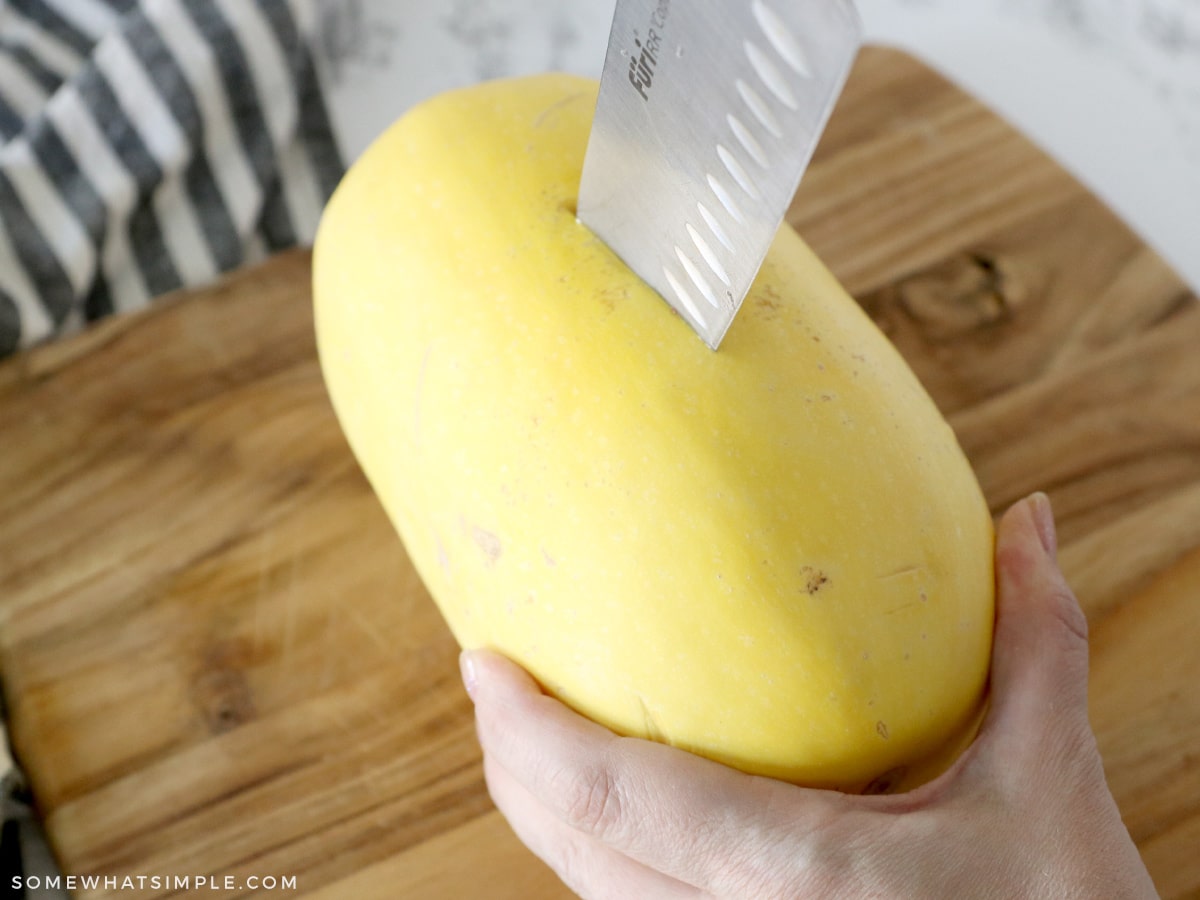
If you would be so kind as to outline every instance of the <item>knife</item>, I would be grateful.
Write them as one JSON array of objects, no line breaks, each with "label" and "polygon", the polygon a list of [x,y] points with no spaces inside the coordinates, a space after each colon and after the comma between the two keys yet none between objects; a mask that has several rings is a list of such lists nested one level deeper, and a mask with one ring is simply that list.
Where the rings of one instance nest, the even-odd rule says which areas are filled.
[{"label": "knife", "polygon": [[761,265],[846,80],[861,42],[861,22],[852,0],[617,0],[579,192],[577,217],[683,317],[711,349],[717,349]]}]

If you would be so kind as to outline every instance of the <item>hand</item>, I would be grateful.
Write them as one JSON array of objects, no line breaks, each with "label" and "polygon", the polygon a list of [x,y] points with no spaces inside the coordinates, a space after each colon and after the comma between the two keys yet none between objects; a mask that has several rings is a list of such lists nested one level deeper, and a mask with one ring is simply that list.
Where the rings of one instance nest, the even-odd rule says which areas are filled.
[{"label": "hand", "polygon": [[1055,562],[1056,538],[1048,500],[1037,495],[1011,508],[999,524],[997,546],[998,594],[990,709],[977,740],[947,773],[912,792],[890,796],[858,796],[808,789],[742,773],[663,744],[617,736],[544,695],[525,672],[496,653],[479,651],[463,654],[463,678],[473,699],[489,792],[519,837],[577,893],[593,900],[641,898],[822,898],[826,897],[949,898],[1155,898],[1154,888],[1109,791],[1087,715],[1087,642],[1085,617]]}]

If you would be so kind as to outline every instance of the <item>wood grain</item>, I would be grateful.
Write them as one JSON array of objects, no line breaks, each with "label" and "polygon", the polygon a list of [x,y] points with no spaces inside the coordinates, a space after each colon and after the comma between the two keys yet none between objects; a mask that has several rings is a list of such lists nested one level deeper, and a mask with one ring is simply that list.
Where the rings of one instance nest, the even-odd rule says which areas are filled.
[{"label": "wood grain", "polygon": [[[513,837],[486,797],[468,704],[457,681],[456,648],[346,447],[325,397],[313,345],[307,254],[296,251],[209,289],[180,297],[0,365],[0,669],[15,742],[64,868],[75,873],[296,876],[300,895],[322,898],[560,898],[570,895]],[[996,512],[1035,488],[1048,489],[1060,517],[1064,564],[1093,626],[1091,711],[1114,794],[1164,897],[1200,896],[1200,530],[1200,307],[1176,275],[1067,174],[995,116],[923,66],[894,51],[864,51],[789,216],[899,347],[952,422]],[[84,897],[130,896],[96,889]]]}]

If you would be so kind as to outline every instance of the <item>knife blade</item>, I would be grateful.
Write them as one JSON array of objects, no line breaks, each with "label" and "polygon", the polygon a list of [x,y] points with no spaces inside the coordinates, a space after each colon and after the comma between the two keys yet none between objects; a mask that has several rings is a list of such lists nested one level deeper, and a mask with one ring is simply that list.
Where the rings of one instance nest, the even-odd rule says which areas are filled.
[{"label": "knife blade", "polygon": [[808,164],[861,44],[861,21],[851,0],[617,0],[579,192],[576,216],[684,318],[711,349],[716,351],[755,277]]}]

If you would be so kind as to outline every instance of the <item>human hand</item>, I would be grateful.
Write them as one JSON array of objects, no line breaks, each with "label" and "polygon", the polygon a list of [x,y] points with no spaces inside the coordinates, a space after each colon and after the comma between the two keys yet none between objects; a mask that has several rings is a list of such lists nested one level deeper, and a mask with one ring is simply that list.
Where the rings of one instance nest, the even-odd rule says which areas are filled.
[{"label": "human hand", "polygon": [[906,794],[854,797],[748,775],[666,745],[614,735],[545,695],[523,670],[492,651],[463,653],[463,677],[473,700],[489,792],[521,840],[580,895],[591,900],[714,898],[884,897],[891,898],[1137,898],[1158,896],[1109,792],[1087,713],[1087,626],[1083,613],[1057,566],[1054,524],[1047,499],[1039,494],[1011,508],[999,523],[996,553],[998,596],[989,711],[976,741],[943,776]]}]

